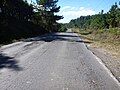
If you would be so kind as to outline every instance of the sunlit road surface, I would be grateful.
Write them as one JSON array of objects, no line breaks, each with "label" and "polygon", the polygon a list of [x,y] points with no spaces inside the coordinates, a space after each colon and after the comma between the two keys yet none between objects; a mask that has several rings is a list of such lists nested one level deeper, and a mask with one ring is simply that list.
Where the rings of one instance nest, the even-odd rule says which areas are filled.
[{"label": "sunlit road surface", "polygon": [[81,40],[76,33],[66,32],[68,33],[56,33],[28,39],[24,41],[18,42],[8,45],[2,46],[0,49],[1,52],[0,57],[0,90],[120,90],[120,84],[111,73],[105,66],[101,61],[101,60],[94,55],[91,51],[89,51],[84,43],[84,41]]}]

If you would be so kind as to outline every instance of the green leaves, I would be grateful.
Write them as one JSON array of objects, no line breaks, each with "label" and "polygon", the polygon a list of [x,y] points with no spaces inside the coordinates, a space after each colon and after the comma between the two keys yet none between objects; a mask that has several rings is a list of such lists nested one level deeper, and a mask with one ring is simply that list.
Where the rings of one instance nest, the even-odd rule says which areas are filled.
[{"label": "green leaves", "polygon": [[51,32],[56,31],[57,31],[57,29],[58,25],[56,21],[62,19],[63,17],[62,16],[58,16],[53,13],[55,13],[59,12],[60,8],[60,5],[58,8],[57,5],[58,0],[37,0],[37,4],[41,7],[40,10],[39,9],[37,13],[41,14],[40,15],[36,17],[41,17],[40,21],[38,18],[37,22],[42,21],[41,23],[38,23],[44,25],[47,31]]},{"label": "green leaves", "polygon": [[47,0],[36,0],[37,4],[40,5],[45,5],[47,2]]},{"label": "green leaves", "polygon": [[82,29],[98,29],[111,28],[120,27],[120,9],[117,4],[116,2],[115,5],[112,5],[109,11],[110,12],[104,13],[103,9],[99,14],[98,14],[90,16],[81,16],[81,17],[70,21],[69,25],[67,26],[72,27],[78,27]]}]

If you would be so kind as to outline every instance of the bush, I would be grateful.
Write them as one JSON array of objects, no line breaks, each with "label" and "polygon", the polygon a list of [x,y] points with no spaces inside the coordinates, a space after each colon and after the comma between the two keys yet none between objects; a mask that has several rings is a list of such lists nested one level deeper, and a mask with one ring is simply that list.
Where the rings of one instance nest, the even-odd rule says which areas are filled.
[{"label": "bush", "polygon": [[58,31],[61,32],[66,32],[67,30],[66,26],[64,24],[60,24],[59,29]]},{"label": "bush", "polygon": [[109,32],[112,34],[116,35],[120,35],[120,29],[118,28],[110,28]]}]

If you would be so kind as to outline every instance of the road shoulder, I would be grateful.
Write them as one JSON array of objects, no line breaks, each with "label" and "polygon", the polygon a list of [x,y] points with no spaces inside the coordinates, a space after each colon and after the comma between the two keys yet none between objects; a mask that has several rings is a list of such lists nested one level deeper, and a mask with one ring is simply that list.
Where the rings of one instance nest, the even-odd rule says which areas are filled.
[{"label": "road shoulder", "polygon": [[[79,32],[79,31],[77,32],[80,37],[86,45],[89,50],[96,56],[101,59],[101,60],[105,66],[109,69],[115,78],[120,82],[120,46],[119,44],[104,42],[106,43],[103,43],[99,41],[94,40],[93,37],[96,37],[91,35],[93,34],[88,35],[84,35]],[[74,33],[74,30],[73,31]]]},{"label": "road shoulder", "polygon": [[100,47],[96,47],[91,44],[86,43],[87,48],[95,55],[102,60],[102,61],[105,65],[111,72],[120,83],[120,56],[115,55],[104,48]]}]

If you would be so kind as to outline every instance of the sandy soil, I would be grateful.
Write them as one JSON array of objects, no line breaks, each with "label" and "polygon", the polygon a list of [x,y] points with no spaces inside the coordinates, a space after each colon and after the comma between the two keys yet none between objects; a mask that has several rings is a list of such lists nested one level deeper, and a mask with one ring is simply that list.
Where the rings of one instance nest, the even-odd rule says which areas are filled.
[{"label": "sandy soil", "polygon": [[[111,46],[110,44],[108,48],[107,44],[105,47],[105,45],[101,45],[101,44],[97,42],[93,42],[91,41],[91,43],[86,43],[87,46],[89,50],[93,52],[97,57],[99,57],[106,66],[112,73],[120,83],[120,51],[119,53],[120,49],[117,47],[115,50],[114,47],[109,47]],[[82,40],[89,41],[90,42],[89,40],[85,39]]]}]

